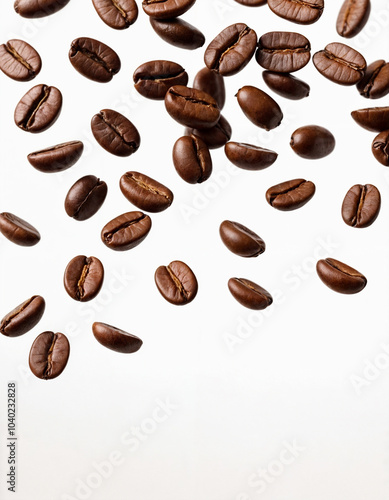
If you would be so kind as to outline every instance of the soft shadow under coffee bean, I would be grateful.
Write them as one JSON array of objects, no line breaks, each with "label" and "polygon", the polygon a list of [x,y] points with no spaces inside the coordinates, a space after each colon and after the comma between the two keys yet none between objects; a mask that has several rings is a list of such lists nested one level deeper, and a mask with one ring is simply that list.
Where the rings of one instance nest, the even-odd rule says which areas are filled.
[{"label": "soft shadow under coffee bean", "polygon": [[40,71],[42,64],[41,59],[37,51],[33,47],[23,40],[13,39],[4,44],[0,45],[0,70],[10,78],[22,82],[29,81],[35,78]]},{"label": "soft shadow under coffee bean", "polygon": [[268,189],[266,193],[266,199],[271,206],[282,211],[291,211],[302,207],[309,201],[311,200],[315,193],[315,186],[311,181],[307,181],[303,179],[294,179],[296,180],[287,181],[274,186]]},{"label": "soft shadow under coffee bean", "polygon": [[316,268],[318,276],[326,286],[336,292],[344,294],[354,294],[363,290],[367,283],[366,277],[353,268],[333,258],[326,258],[318,261]]},{"label": "soft shadow under coffee bean", "polygon": [[158,289],[162,296],[169,302],[174,305],[184,305],[193,301],[197,294],[198,288],[198,283],[195,275],[188,265],[180,261],[173,261],[167,266],[160,266],[155,273],[155,282]]},{"label": "soft shadow under coffee bean", "polygon": [[95,337],[98,342],[105,347],[116,352],[123,353],[133,353],[139,350],[143,343],[141,339],[120,329],[105,323],[95,322],[92,326],[92,330]]},{"label": "soft shadow under coffee bean", "polygon": [[231,278],[228,282],[228,288],[235,299],[242,305],[247,308],[254,310],[263,310],[272,304],[273,299],[269,292],[255,283],[247,279],[241,278]]},{"label": "soft shadow under coffee bean", "polygon": [[373,224],[379,215],[381,204],[381,198],[379,190],[374,186],[369,184],[365,185],[358,184],[349,189],[345,197],[342,206],[342,218],[347,225],[358,228],[366,228]]},{"label": "soft shadow under coffee bean", "polygon": [[14,214],[7,212],[0,213],[0,232],[8,239],[12,242],[18,245],[27,247],[36,245],[40,240],[40,235],[37,229],[27,222]]},{"label": "soft shadow under coffee bean", "polygon": [[301,127],[294,131],[291,137],[290,145],[294,152],[302,158],[313,160],[314,159],[320,159],[325,157],[332,153],[335,147],[335,139],[333,135],[330,131],[323,127],[315,125],[309,125]]},{"label": "soft shadow under coffee bean", "polygon": [[101,207],[106,197],[108,188],[106,183],[93,175],[87,175],[75,182],[68,192],[65,199],[65,210],[67,215],[78,221],[83,221],[88,219],[94,215]]},{"label": "soft shadow under coffee bean", "polygon": [[258,256],[264,252],[266,248],[265,242],[254,232],[240,223],[226,220],[222,222],[219,229],[220,237],[227,248],[233,253],[242,257],[250,258]]},{"label": "soft shadow under coffee bean", "polygon": [[1,320],[0,327],[0,332],[4,335],[10,337],[18,337],[28,332],[38,324],[44,313],[45,309],[45,300],[40,295],[35,295],[23,302],[10,312]]},{"label": "soft shadow under coffee bean", "polygon": [[114,29],[121,30],[126,29],[134,23],[138,17],[138,8],[135,0],[92,0],[96,11],[104,23]]},{"label": "soft shadow under coffee bean", "polygon": [[67,364],[70,352],[70,346],[67,337],[61,333],[56,333],[49,331],[47,331],[40,334],[35,340],[32,345],[29,356],[29,365],[32,372],[38,378],[46,380],[53,379],[59,376],[63,371]]},{"label": "soft shadow under coffee bean", "polygon": [[66,170],[74,165],[80,158],[83,152],[84,146],[81,141],[71,141],[69,142],[60,144],[38,151],[29,154],[27,158],[30,164],[39,171],[46,173],[54,173]]},{"label": "soft shadow under coffee bean", "polygon": [[80,255],[73,258],[66,267],[64,274],[64,286],[66,291],[71,298],[80,302],[86,302],[95,298],[100,291],[104,280],[104,268],[100,260],[95,257],[87,257],[83,255]]}]

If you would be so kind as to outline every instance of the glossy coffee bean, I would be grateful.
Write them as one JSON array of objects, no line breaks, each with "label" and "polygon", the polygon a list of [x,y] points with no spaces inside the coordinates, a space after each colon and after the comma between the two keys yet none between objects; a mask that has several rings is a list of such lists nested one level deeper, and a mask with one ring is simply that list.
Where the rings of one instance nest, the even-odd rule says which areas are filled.
[{"label": "glossy coffee bean", "polygon": [[194,4],[196,0],[143,0],[142,5],[144,12],[148,15],[153,18],[160,19],[168,19],[175,18],[182,15],[191,8]]},{"label": "glossy coffee bean", "polygon": [[71,298],[80,302],[86,302],[95,298],[100,291],[104,280],[104,268],[100,260],[95,257],[87,257],[83,255],[80,255],[73,258],[66,267],[64,275],[64,286],[66,291]]},{"label": "glossy coffee bean", "polygon": [[389,63],[387,63],[383,60],[379,60],[370,64],[367,68],[364,76],[361,81],[357,84],[357,88],[360,94],[364,97],[372,99],[378,99],[386,96],[389,92]]},{"label": "glossy coffee bean", "polygon": [[159,266],[155,273],[155,282],[158,289],[162,296],[169,302],[174,305],[185,305],[193,301],[197,294],[198,288],[198,283],[195,275],[188,265],[180,261],[173,261],[167,266]]},{"label": "glossy coffee bean", "polygon": [[137,246],[145,239],[149,232],[152,224],[149,216],[137,211],[122,214],[105,225],[101,233],[101,239],[106,246],[117,251],[123,251],[131,249]]},{"label": "glossy coffee bean", "polygon": [[173,202],[174,196],[171,190],[162,184],[146,175],[135,171],[131,171],[124,174],[120,179],[120,188],[124,196],[139,209],[154,213],[160,212],[166,210]]},{"label": "glossy coffee bean", "polygon": [[389,106],[384,107],[380,107],[360,109],[352,112],[351,115],[358,125],[362,127],[367,130],[375,132],[381,132],[389,130]]},{"label": "glossy coffee bean", "polygon": [[39,171],[46,173],[53,173],[63,171],[73,166],[80,158],[83,152],[84,146],[81,141],[72,141],[60,144],[28,154],[27,158],[30,164]]},{"label": "glossy coffee bean", "polygon": [[65,200],[65,210],[68,216],[73,218],[78,221],[83,221],[88,219],[94,215],[101,207],[105,200],[108,188],[106,183],[93,175],[88,175],[81,178],[72,185],[67,194]]},{"label": "glossy coffee bean", "polygon": [[208,46],[204,55],[204,60],[207,67],[223,76],[230,76],[234,75],[243,69],[250,61],[254,54],[257,42],[257,37],[256,32],[245,24],[241,23],[237,23],[225,28]]},{"label": "glossy coffee bean", "polygon": [[337,260],[330,258],[318,260],[316,269],[318,275],[324,284],[334,291],[343,294],[354,294],[363,290],[367,283],[367,279],[361,273],[349,266]]},{"label": "glossy coffee bean", "polygon": [[342,206],[342,218],[347,225],[358,228],[366,228],[373,224],[379,215],[381,204],[381,198],[379,190],[374,185],[358,185],[353,186],[348,192],[345,197]]},{"label": "glossy coffee bean", "polygon": [[372,151],[374,156],[378,162],[385,166],[389,166],[389,129],[377,135],[372,144]]},{"label": "glossy coffee bean", "polygon": [[308,25],[316,22],[322,15],[324,8],[324,0],[311,0],[307,1],[285,0],[268,0],[268,4],[271,10],[277,15],[282,18],[301,25]]},{"label": "glossy coffee bean", "polygon": [[162,20],[150,18],[150,24],[158,36],[166,42],[176,47],[189,50],[194,50],[204,45],[205,41],[205,37],[202,32],[197,29],[196,27],[181,19],[177,18]]},{"label": "glossy coffee bean", "polygon": [[278,104],[267,94],[258,88],[251,86],[245,86],[240,89],[237,94],[238,103],[247,118],[258,127],[263,128],[268,131],[273,129],[279,126],[283,118],[283,114]]},{"label": "glossy coffee bean", "polygon": [[272,91],[285,98],[292,100],[299,100],[309,96],[310,88],[308,84],[288,73],[279,73],[268,71],[264,71],[262,74],[263,79],[267,85]]},{"label": "glossy coffee bean", "polygon": [[273,299],[269,292],[255,283],[247,279],[241,278],[231,278],[228,282],[228,288],[235,299],[242,305],[247,308],[254,310],[263,310],[272,304]]},{"label": "glossy coffee bean", "polygon": [[310,59],[310,52],[311,48],[309,40],[304,36],[300,34],[292,32],[269,32],[260,37],[256,54],[256,59],[259,65],[268,70],[280,73],[290,73],[298,70],[306,66]]},{"label": "glossy coffee bean", "polygon": [[38,324],[44,313],[45,309],[45,300],[40,295],[35,295],[23,302],[5,316],[0,323],[0,333],[9,337],[18,337],[28,332]]},{"label": "glossy coffee bean", "polygon": [[341,8],[337,19],[336,28],[339,35],[346,38],[351,38],[357,35],[363,29],[367,22],[370,14],[371,7],[370,0],[345,0]]},{"label": "glossy coffee bean", "polygon": [[232,132],[231,125],[221,114],[218,123],[213,127],[205,129],[195,128],[186,128],[185,131],[186,135],[194,135],[200,138],[206,144],[209,149],[215,149],[223,147],[231,138]]},{"label": "glossy coffee bean", "polygon": [[247,6],[253,7],[262,6],[267,4],[267,0],[234,0],[238,3]]},{"label": "glossy coffee bean", "polygon": [[212,172],[212,159],[208,148],[204,141],[195,135],[185,136],[178,139],[174,145],[173,150],[173,162],[176,170],[182,179],[191,184],[201,183],[207,180],[210,176]]},{"label": "glossy coffee bean", "polygon": [[366,62],[363,56],[358,52],[352,48],[344,44],[335,42],[329,44],[322,50],[314,54],[313,58],[313,62],[317,70],[325,77],[331,81],[338,84],[348,86],[355,85],[363,78],[366,67]]},{"label": "glossy coffee bean", "polygon": [[4,44],[0,45],[0,70],[6,75],[12,79],[22,82],[29,81],[35,78],[40,71],[42,63],[39,54],[33,47],[23,40],[13,39]]},{"label": "glossy coffee bean", "polygon": [[325,157],[332,153],[335,147],[335,139],[333,135],[330,131],[323,127],[315,125],[307,125],[299,128],[292,134],[290,144],[294,152],[302,158],[313,160],[314,159],[320,159]]},{"label": "glossy coffee bean", "polygon": [[205,92],[214,98],[217,102],[218,106],[221,111],[224,106],[226,97],[225,93],[225,89],[224,78],[220,74],[205,67],[197,73],[194,79],[193,84],[193,88]]},{"label": "glossy coffee bean", "polygon": [[294,179],[296,180],[287,181],[274,186],[268,189],[266,193],[266,199],[271,206],[282,211],[291,211],[302,207],[309,201],[311,200],[315,193],[315,186],[311,181],[307,181],[303,179]]},{"label": "glossy coffee bean", "polygon": [[105,323],[96,322],[92,324],[92,329],[94,336],[99,343],[105,347],[116,352],[123,353],[133,353],[139,350],[143,343],[141,339],[120,329]]},{"label": "glossy coffee bean", "polygon": [[256,257],[264,252],[266,248],[265,242],[254,232],[240,223],[226,220],[222,222],[219,229],[220,237],[227,248],[233,253],[242,257],[250,258],[252,257]]},{"label": "glossy coffee bean", "polygon": [[46,380],[53,379],[59,376],[65,368],[69,359],[70,349],[69,341],[65,335],[61,333],[56,333],[49,331],[47,331],[40,334],[35,340],[32,345],[29,356],[29,365],[32,372],[38,378]]},{"label": "glossy coffee bean", "polygon": [[0,231],[7,239],[16,244],[22,246],[35,246],[40,240],[40,235],[37,229],[24,220],[9,212],[4,212],[0,214]]},{"label": "glossy coffee bean", "polygon": [[14,8],[16,12],[21,16],[27,18],[39,18],[47,16],[56,13],[68,4],[70,0],[15,0],[14,4]]},{"label": "glossy coffee bean", "polygon": [[228,142],[225,146],[225,153],[230,162],[238,167],[246,170],[255,171],[264,169],[272,165],[276,160],[278,156],[276,152],[263,148],[249,144],[234,142]]},{"label": "glossy coffee bean", "polygon": [[138,67],[133,74],[133,78],[135,89],[143,96],[150,99],[159,100],[163,100],[170,87],[177,85],[181,85],[185,86],[188,82],[188,75],[182,66],[174,62],[163,60],[156,60],[147,62]]},{"label": "glossy coffee bean", "polygon": [[101,19],[109,26],[114,29],[121,30],[126,29],[136,21],[138,17],[138,8],[135,0],[92,0],[96,11]]}]

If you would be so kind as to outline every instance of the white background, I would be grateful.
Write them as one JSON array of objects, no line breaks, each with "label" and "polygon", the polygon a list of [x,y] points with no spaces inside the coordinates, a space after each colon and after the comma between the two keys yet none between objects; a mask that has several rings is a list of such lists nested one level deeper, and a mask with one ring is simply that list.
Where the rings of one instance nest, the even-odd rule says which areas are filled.
[{"label": "white background", "polygon": [[[267,7],[248,8],[229,0],[199,0],[184,18],[205,32],[206,45],[192,52],[166,45],[152,30],[141,6],[138,21],[126,31],[114,31],[99,19],[90,0],[73,0],[59,13],[41,20],[24,20],[13,11],[13,0],[3,2],[0,21],[1,41],[20,37],[35,46],[43,60],[42,71],[33,82],[17,83],[0,73],[0,124],[1,158],[0,211],[9,211],[31,222],[43,236],[36,247],[22,248],[1,237],[1,316],[35,293],[46,298],[46,311],[38,326],[20,338],[0,337],[0,471],[0,498],[23,500],[329,500],[387,500],[389,493],[389,357],[388,311],[389,291],[389,172],[373,158],[370,149],[374,135],[357,126],[349,115],[353,109],[388,104],[388,98],[368,102],[354,88],[339,87],[320,76],[311,63],[296,75],[311,84],[311,96],[297,103],[275,96],[266,87],[255,59],[237,76],[226,79],[227,103],[223,112],[233,127],[233,139],[272,148],[280,154],[276,163],[264,172],[246,172],[230,165],[222,150],[213,151],[214,174],[205,184],[191,187],[178,176],[171,161],[172,146],[183,130],[165,111],[163,102],[148,101],[135,92],[131,76],[140,63],[154,59],[169,59],[184,65],[192,80],[203,64],[204,48],[225,26],[244,21],[260,35],[271,30],[298,31],[310,38],[313,54],[332,41],[343,41],[336,33],[335,24],[340,2],[328,0],[321,21],[309,27],[298,26],[276,17]],[[115,216],[134,209],[119,191],[119,177],[128,170],[138,170],[169,186],[176,196],[168,211],[152,215],[153,227],[147,239],[137,248],[120,254],[105,247],[100,239],[101,228]],[[52,128],[37,136],[18,130],[13,121],[14,108],[24,93],[39,82],[59,87],[65,100],[60,118]],[[90,130],[90,118],[102,108],[113,108],[129,117],[140,131],[142,142],[138,152],[127,159],[112,157],[95,142]],[[67,57],[71,41],[78,36],[90,36],[109,44],[120,56],[123,68],[108,85],[89,81],[75,71]],[[71,343],[70,361],[60,378],[45,382],[34,377],[28,369],[28,354],[34,338],[45,329],[66,333]],[[78,254],[98,256],[106,268],[105,284],[98,298],[82,305],[69,299],[62,284],[64,268]],[[168,304],[157,291],[153,277],[156,267],[178,259],[188,262],[199,280],[199,294],[193,303],[181,308]],[[108,182],[108,196],[101,210],[87,222],[77,222],[67,216],[62,205],[67,191],[78,178],[91,173]],[[339,212],[345,193],[356,183],[373,183],[382,194],[382,212],[372,227],[358,230],[345,225]],[[272,94],[284,111],[282,126],[269,133],[257,128],[244,117],[234,96],[242,85],[254,85]],[[368,62],[389,57],[389,0],[372,0],[372,15],[363,33],[346,43],[361,51]],[[321,283],[314,270],[317,259],[331,256],[356,268],[368,278],[367,288],[355,297],[333,293]],[[60,174],[44,174],[34,170],[26,160],[27,153],[76,138],[85,142],[85,153],[75,166]],[[316,124],[329,128],[338,140],[335,152],[323,160],[309,161],[297,157],[289,147],[289,136],[298,126]],[[289,213],[278,212],[267,204],[264,192],[275,183],[301,177],[316,183],[316,196],[302,209]],[[255,259],[243,259],[229,252],[219,239],[218,228],[224,219],[239,221],[258,233],[268,245],[265,253]],[[18,382],[17,449],[17,494],[6,490],[6,385],[11,379]],[[105,321],[143,338],[144,346],[134,355],[120,355],[99,345],[91,332],[92,321]],[[229,293],[226,282],[231,276],[250,278],[271,292],[276,302],[264,312],[253,312],[240,306]],[[297,445],[294,455],[286,450]]]}]

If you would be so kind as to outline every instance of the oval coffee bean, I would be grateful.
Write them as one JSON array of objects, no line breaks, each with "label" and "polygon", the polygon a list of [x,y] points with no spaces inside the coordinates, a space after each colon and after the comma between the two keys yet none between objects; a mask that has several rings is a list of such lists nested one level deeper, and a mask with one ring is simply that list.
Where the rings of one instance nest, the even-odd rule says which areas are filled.
[{"label": "oval coffee bean", "polygon": [[81,141],[73,141],[65,143],[59,144],[42,150],[31,153],[27,156],[28,161],[33,167],[42,172],[49,173],[53,173],[63,171],[73,166],[80,158],[83,152],[84,146]]},{"label": "oval coffee bean", "polygon": [[259,65],[274,72],[289,73],[296,71],[304,67],[310,61],[310,52],[311,48],[309,40],[304,36],[300,34],[292,32],[269,32],[260,37],[256,54],[256,59]]},{"label": "oval coffee bean", "polygon": [[163,100],[169,88],[176,85],[181,85],[185,86],[188,82],[188,75],[182,66],[174,62],[163,60],[155,60],[143,64],[136,69],[133,75],[133,79],[135,88],[141,95],[147,98],[157,100]]},{"label": "oval coffee bean", "polygon": [[236,2],[241,4],[247,6],[253,7],[260,6],[267,4],[267,0],[235,0]]},{"label": "oval coffee bean", "polygon": [[124,174],[120,179],[120,188],[124,196],[134,205],[142,210],[154,213],[160,212],[167,209],[172,204],[174,196],[170,189],[153,179],[144,174],[137,172],[131,171]]},{"label": "oval coffee bean", "polygon": [[389,166],[389,129],[377,135],[372,144],[372,151],[374,156],[378,162],[385,166]]},{"label": "oval coffee bean", "polygon": [[373,224],[379,215],[381,204],[381,198],[379,190],[374,185],[358,185],[353,186],[348,192],[345,197],[342,206],[342,217],[345,223],[351,227],[362,228],[368,227]]},{"label": "oval coffee bean", "polygon": [[315,125],[309,125],[301,127],[294,131],[291,137],[290,145],[296,154],[303,158],[312,160],[315,159],[320,159],[325,157],[332,153],[335,147],[335,139],[333,135],[330,131],[323,127]]},{"label": "oval coffee bean", "polygon": [[367,68],[364,76],[361,81],[357,84],[357,88],[360,94],[364,97],[372,99],[377,99],[386,96],[389,92],[389,63],[387,63],[383,60],[379,60],[370,64]]},{"label": "oval coffee bean", "polygon": [[210,176],[212,172],[212,159],[208,148],[204,141],[195,135],[193,135],[180,137],[173,146],[173,162],[176,170],[182,179],[191,184],[201,183],[207,180]]},{"label": "oval coffee bean", "polygon": [[367,279],[361,273],[347,265],[337,260],[330,258],[318,260],[316,270],[317,268],[317,274],[324,284],[334,291],[343,294],[354,294],[363,290],[367,283]]},{"label": "oval coffee bean", "polygon": [[100,260],[95,257],[87,257],[83,255],[80,255],[73,258],[68,264],[65,270],[64,277],[64,286],[66,291],[71,298],[77,301],[84,302],[90,301],[96,297],[100,291],[104,280],[104,268]]},{"label": "oval coffee bean", "polygon": [[39,18],[47,16],[56,13],[68,4],[70,0],[15,0],[14,4],[14,8],[16,12],[21,16],[27,18]]},{"label": "oval coffee bean", "polygon": [[35,295],[19,305],[5,316],[0,323],[0,333],[9,337],[17,337],[26,333],[37,325],[44,314],[45,306],[45,300],[40,295]]},{"label": "oval coffee bean", "polygon": [[188,265],[180,261],[173,261],[167,266],[159,266],[155,273],[155,282],[158,289],[162,296],[169,302],[174,305],[184,305],[193,301],[197,294],[198,288],[198,283],[195,275]]},{"label": "oval coffee bean", "polygon": [[255,310],[263,310],[272,304],[273,299],[269,292],[255,283],[247,279],[241,278],[231,278],[228,282],[228,288],[235,299],[242,305],[247,308]]},{"label": "oval coffee bean", "polygon": [[209,149],[216,149],[224,146],[231,138],[232,132],[231,127],[227,120],[221,115],[219,120],[217,124],[213,127],[207,129],[193,128],[187,128],[185,131],[186,135],[194,135],[200,138],[206,144]]},{"label": "oval coffee bean", "polygon": [[40,84],[29,90],[22,98],[17,105],[15,110],[14,117],[15,124],[20,128],[28,132],[35,133],[43,132],[56,122],[62,107],[62,94],[56,87],[52,87],[42,84]]},{"label": "oval coffee bean", "polygon": [[227,248],[233,253],[242,257],[250,258],[251,257],[256,257],[264,252],[266,248],[265,242],[254,232],[240,223],[226,220],[222,222],[219,229],[220,237]]},{"label": "oval coffee bean", "polygon": [[121,114],[113,110],[107,109],[102,110],[92,118],[91,125],[92,132],[97,142],[107,151],[115,156],[126,157],[131,155],[137,151],[140,145],[140,136],[138,131],[131,121]]},{"label": "oval coffee bean", "polygon": [[307,181],[303,179],[294,179],[296,180],[287,181],[274,186],[268,189],[266,193],[266,199],[271,206],[282,211],[291,211],[302,207],[309,201],[311,200],[315,193],[315,186],[311,181]]},{"label": "oval coffee bean", "polygon": [[4,44],[0,45],[0,70],[6,75],[14,80],[23,82],[33,80],[40,71],[42,63],[39,54],[33,47],[23,40],[13,39]]},{"label": "oval coffee bean", "polygon": [[32,345],[29,356],[29,365],[32,372],[38,378],[46,380],[53,379],[60,375],[66,367],[70,352],[70,346],[67,338],[64,334],[47,331],[40,334],[35,340]]},{"label": "oval coffee bean", "polygon": [[40,240],[40,235],[37,229],[24,220],[11,213],[4,212],[0,214],[0,231],[7,239],[16,244],[22,246],[35,246]]},{"label": "oval coffee bean", "polygon": [[389,129],[389,106],[385,107],[366,108],[354,111],[351,114],[352,118],[362,127],[370,131],[377,132],[381,132],[385,131]]},{"label": "oval coffee bean", "polygon": [[78,221],[86,220],[93,216],[101,207],[105,200],[108,188],[106,183],[93,175],[87,175],[75,182],[68,192],[65,199],[65,210],[67,215]]},{"label": "oval coffee bean", "polygon": [[166,20],[161,20],[150,18],[150,24],[158,36],[166,42],[176,47],[189,50],[194,50],[204,45],[205,41],[205,36],[194,26],[179,18],[168,19]]},{"label": "oval coffee bean", "polygon": [[102,345],[107,348],[120,353],[133,353],[139,350],[143,343],[141,339],[118,328],[101,322],[94,322],[92,326],[92,331],[97,341]]},{"label": "oval coffee bean", "polygon": [[313,58],[313,62],[317,70],[325,77],[331,81],[338,84],[348,86],[355,85],[363,78],[366,67],[366,62],[364,58],[359,52],[344,44],[335,42],[327,45],[325,49],[314,54]]},{"label": "oval coffee bean", "polygon": [[351,38],[355,36],[363,29],[367,22],[370,14],[371,7],[370,0],[345,0],[341,8],[337,19],[336,28],[339,35],[346,38]]},{"label": "oval coffee bean", "polygon": [[268,4],[271,10],[277,15],[282,18],[301,25],[308,25],[316,22],[322,15],[324,8],[324,0],[308,0],[310,1],[302,0],[268,0]]},{"label": "oval coffee bean", "polygon": [[243,69],[250,61],[254,54],[257,42],[257,37],[256,32],[243,23],[237,23],[225,28],[208,46],[204,55],[204,60],[207,67],[223,76],[230,76],[234,75]]},{"label": "oval coffee bean", "polygon": [[213,97],[217,101],[220,111],[224,107],[225,101],[225,89],[224,78],[220,74],[205,67],[197,73],[194,79],[193,84],[193,88],[205,92]]},{"label": "oval coffee bean", "polygon": [[95,9],[101,19],[109,26],[114,29],[120,30],[128,28],[131,25],[137,20],[138,14],[138,8],[135,0],[92,0]]},{"label": "oval coffee bean", "polygon": [[240,89],[237,94],[238,103],[247,118],[257,126],[263,128],[268,131],[273,129],[279,126],[283,118],[283,114],[278,104],[267,94],[258,88],[251,86],[245,86]]},{"label": "oval coffee bean", "polygon": [[243,169],[253,171],[262,170],[272,165],[276,160],[278,156],[276,152],[256,146],[244,143],[232,142],[228,142],[225,146],[225,153],[230,162],[236,166]]},{"label": "oval coffee bean", "polygon": [[287,73],[279,73],[268,71],[263,71],[262,76],[265,82],[272,91],[285,98],[293,100],[299,100],[309,96],[310,88],[308,84],[301,80]]},{"label": "oval coffee bean", "polygon": [[148,15],[153,18],[160,19],[169,19],[174,18],[180,16],[190,9],[194,4],[196,0],[143,0],[142,5],[144,12]]},{"label": "oval coffee bean", "polygon": [[152,224],[149,216],[137,211],[122,214],[105,225],[101,233],[101,239],[106,246],[117,251],[123,251],[131,249],[137,246],[145,239],[149,232]]}]

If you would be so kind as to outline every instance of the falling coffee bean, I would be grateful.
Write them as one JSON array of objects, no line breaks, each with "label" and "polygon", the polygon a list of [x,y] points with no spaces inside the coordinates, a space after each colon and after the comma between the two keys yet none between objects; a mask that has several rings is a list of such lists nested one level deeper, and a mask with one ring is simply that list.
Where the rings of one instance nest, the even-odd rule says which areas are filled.
[{"label": "falling coffee bean", "polygon": [[39,18],[54,14],[60,10],[68,4],[70,0],[16,0],[14,3],[14,8],[16,12],[21,16],[25,18]]},{"label": "falling coffee bean", "polygon": [[340,36],[347,38],[351,38],[357,35],[365,26],[369,18],[371,7],[370,0],[345,0],[338,15],[336,26],[337,31]]},{"label": "falling coffee bean", "polygon": [[54,333],[50,331],[47,331],[40,334],[35,340],[32,345],[29,356],[29,365],[32,372],[38,378],[46,380],[53,379],[61,374],[65,368],[69,359],[70,349],[69,341],[65,335],[61,333]]},{"label": "falling coffee bean", "polygon": [[42,150],[31,153],[27,156],[29,163],[36,169],[45,173],[54,173],[66,170],[74,165],[80,158],[83,152],[84,146],[81,141],[72,141],[65,143],[59,144]]},{"label": "falling coffee bean", "polygon": [[267,94],[258,88],[251,86],[245,86],[240,89],[236,95],[240,106],[246,117],[257,126],[263,128],[268,131],[273,129],[279,126],[283,118],[283,114],[278,104]]},{"label": "falling coffee bean", "polygon": [[160,293],[167,301],[174,305],[184,305],[190,303],[195,297],[198,290],[198,283],[195,275],[188,265],[180,261],[173,261],[167,266],[160,266],[155,273],[155,282]]},{"label": "falling coffee bean", "polygon": [[217,102],[218,106],[221,111],[224,106],[226,97],[225,93],[225,89],[224,78],[220,74],[205,67],[197,73],[194,79],[193,84],[193,88],[205,92],[214,98]]},{"label": "falling coffee bean", "polygon": [[324,8],[324,0],[311,0],[307,1],[295,0],[268,0],[268,4],[271,10],[277,15],[282,18],[295,23],[303,25],[308,25],[316,22],[322,15]]},{"label": "falling coffee bean", "polygon": [[135,0],[92,0],[96,11],[105,24],[114,29],[121,30],[126,29],[136,21],[138,17],[138,8]]},{"label": "falling coffee bean", "polygon": [[385,107],[380,107],[360,109],[352,112],[351,115],[354,120],[362,127],[367,130],[375,132],[381,132],[389,130],[389,106]]},{"label": "falling coffee bean", "polygon": [[303,179],[294,179],[296,180],[287,181],[274,186],[268,189],[266,193],[266,199],[271,206],[282,211],[291,211],[302,207],[309,201],[311,200],[315,193],[315,186],[311,181],[307,181]]},{"label": "falling coffee bean", "polygon": [[0,323],[0,333],[9,337],[18,337],[28,332],[38,324],[44,313],[45,309],[45,300],[40,295],[35,295],[30,298],[19,305],[5,316]]},{"label": "falling coffee bean", "polygon": [[263,148],[249,144],[234,142],[228,142],[225,146],[225,153],[228,159],[236,166],[245,170],[256,171],[267,168],[275,162],[278,156],[276,152]]},{"label": "falling coffee bean", "polygon": [[313,160],[314,159],[320,159],[325,157],[332,153],[335,147],[335,139],[330,131],[323,127],[315,125],[307,125],[299,128],[292,134],[290,144],[294,152],[302,158]]},{"label": "falling coffee bean", "polygon": [[228,282],[228,288],[235,299],[242,305],[247,308],[254,310],[263,310],[272,304],[273,299],[269,292],[255,283],[247,279],[241,278],[231,278]]},{"label": "falling coffee bean", "polygon": [[180,137],[173,146],[173,162],[176,170],[182,179],[191,184],[201,183],[207,180],[210,176],[212,172],[212,159],[208,148],[204,141],[195,135],[193,135]]},{"label": "falling coffee bean", "polygon": [[18,245],[27,247],[36,245],[40,240],[40,235],[37,229],[24,220],[9,212],[4,212],[0,214],[0,232],[8,239],[12,242]]},{"label": "falling coffee bean", "polygon": [[358,52],[352,48],[344,44],[335,42],[329,44],[322,50],[314,54],[313,59],[314,66],[322,75],[331,81],[338,84],[348,86],[355,85],[363,78],[366,67],[366,62],[363,56]]},{"label": "falling coffee bean", "polygon": [[29,81],[35,78],[40,71],[42,63],[39,54],[33,47],[23,40],[13,39],[4,44],[0,45],[0,70],[6,75],[12,79],[22,82]]},{"label": "falling coffee bean", "polygon": [[185,86],[188,82],[188,75],[182,66],[174,62],[163,60],[155,60],[143,64],[136,69],[133,75],[133,79],[135,88],[141,95],[147,98],[157,100],[163,100],[170,87],[177,85],[181,85]]},{"label": "falling coffee bean", "polygon": [[367,68],[364,76],[361,81],[357,84],[357,88],[360,94],[364,97],[372,99],[378,99],[386,96],[389,92],[389,63],[387,63],[383,60],[379,60],[370,64]]},{"label": "falling coffee bean", "polygon": [[191,8],[194,4],[196,0],[143,0],[142,5],[144,12],[151,17],[157,19],[168,19],[175,18],[182,15]]},{"label": "falling coffee bean", "polygon": [[309,96],[310,88],[308,84],[288,73],[278,73],[270,71],[263,71],[262,76],[265,82],[272,91],[285,98],[293,100],[299,100]]},{"label": "falling coffee bean", "polygon": [[176,47],[189,50],[194,50],[204,45],[205,41],[205,36],[194,26],[179,18],[167,19],[165,20],[150,18],[150,24],[158,36],[166,42]]},{"label": "falling coffee bean", "polygon": [[103,227],[101,234],[101,238],[104,244],[113,250],[119,251],[123,251],[131,249],[137,246],[145,239],[149,232],[152,224],[149,216],[137,211],[136,211],[123,214],[112,220]]},{"label": "falling coffee bean", "polygon": [[223,147],[231,138],[232,132],[231,127],[227,120],[221,114],[218,123],[213,127],[204,129],[198,128],[185,128],[185,135],[194,135],[200,138],[206,144],[209,149],[215,149]]},{"label": "falling coffee bean", "polygon": [[91,328],[96,339],[100,344],[109,349],[121,353],[133,353],[139,350],[143,343],[141,339],[118,328],[101,322],[94,322]]},{"label": "falling coffee bean", "polygon": [[242,257],[250,258],[251,257],[256,257],[264,252],[266,248],[265,242],[254,232],[245,226],[237,222],[229,221],[226,220],[222,222],[219,229],[220,237],[227,248],[233,253]]},{"label": "falling coffee bean", "polygon": [[78,256],[73,258],[66,267],[64,275],[64,286],[66,291],[71,298],[80,302],[86,302],[95,298],[100,291],[103,284],[104,276],[104,268],[100,260],[95,257],[87,257],[83,255]]},{"label": "falling coffee bean", "polygon": [[309,40],[304,36],[300,34],[292,32],[269,32],[260,37],[256,54],[256,59],[259,65],[266,69],[274,72],[289,73],[294,72],[304,67],[309,63],[311,46]]},{"label": "falling coffee bean", "polygon": [[68,192],[65,199],[65,210],[68,216],[78,221],[83,221],[88,219],[94,215],[101,207],[106,197],[108,188],[106,183],[93,175],[87,175],[75,182]]},{"label": "falling coffee bean", "polygon": [[316,268],[318,276],[326,286],[336,292],[344,294],[354,294],[363,290],[367,283],[367,279],[361,273],[349,266],[337,260],[330,258],[318,260]]},{"label": "falling coffee bean", "polygon": [[353,186],[348,192],[345,197],[342,206],[342,218],[347,225],[358,228],[365,228],[373,224],[379,215],[381,204],[381,198],[379,190],[374,185],[362,185],[358,184]]},{"label": "falling coffee bean", "polygon": [[372,151],[374,156],[378,162],[385,166],[389,166],[389,129],[377,135],[372,144]]}]

